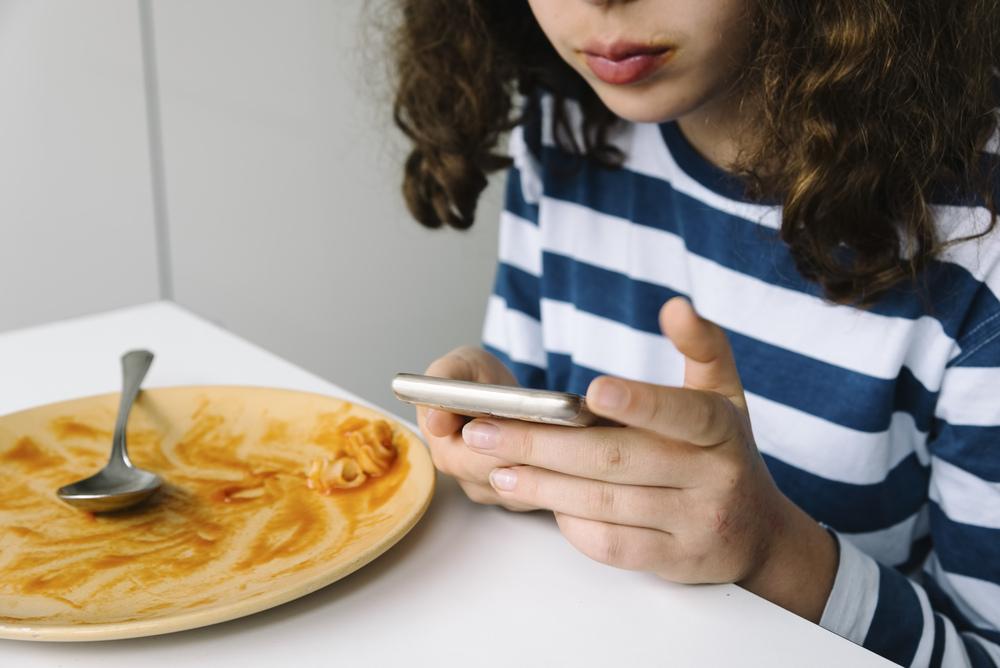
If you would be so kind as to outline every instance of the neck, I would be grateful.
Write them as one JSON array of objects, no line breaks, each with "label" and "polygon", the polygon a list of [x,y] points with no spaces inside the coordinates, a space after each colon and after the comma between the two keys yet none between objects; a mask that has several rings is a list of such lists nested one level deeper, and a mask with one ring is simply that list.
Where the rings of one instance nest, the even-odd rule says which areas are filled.
[{"label": "neck", "polygon": [[726,171],[733,171],[738,163],[742,153],[747,148],[746,141],[750,127],[749,120],[752,116],[743,96],[734,91],[727,94],[719,95],[694,111],[678,119],[677,123],[687,140],[706,160]]}]

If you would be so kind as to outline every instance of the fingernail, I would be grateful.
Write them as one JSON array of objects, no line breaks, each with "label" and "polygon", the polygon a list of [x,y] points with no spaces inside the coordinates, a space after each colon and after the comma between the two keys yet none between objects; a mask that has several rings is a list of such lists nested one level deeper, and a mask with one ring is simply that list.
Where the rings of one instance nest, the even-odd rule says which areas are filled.
[{"label": "fingernail", "polygon": [[499,440],[499,429],[496,425],[486,422],[474,421],[465,425],[462,431],[464,441],[469,445],[478,449],[495,449]]},{"label": "fingernail", "polygon": [[591,397],[595,408],[610,411],[621,409],[627,404],[629,397],[629,390],[623,383],[613,380],[602,380],[597,386],[596,390],[593,397]]},{"label": "fingernail", "polygon": [[511,469],[503,468],[497,468],[491,472],[489,478],[491,483],[496,489],[506,491],[513,490],[517,482],[517,473]]}]

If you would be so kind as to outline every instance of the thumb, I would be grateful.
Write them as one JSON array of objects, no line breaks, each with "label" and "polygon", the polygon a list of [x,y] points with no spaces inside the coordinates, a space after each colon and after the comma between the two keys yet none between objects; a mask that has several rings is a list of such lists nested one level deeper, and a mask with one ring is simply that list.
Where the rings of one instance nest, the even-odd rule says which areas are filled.
[{"label": "thumb", "polygon": [[[471,361],[464,348],[458,348],[432,362],[425,371],[425,375],[458,380],[474,381],[479,380],[476,366]],[[450,413],[444,410],[421,406],[417,406],[417,418],[418,424],[433,436],[440,438],[451,436],[458,433],[467,420],[465,417]]]},{"label": "thumb", "polygon": [[743,388],[728,339],[722,329],[713,323],[698,316],[690,302],[683,298],[677,297],[666,302],[660,311],[659,319],[662,331],[670,339],[685,358],[684,386],[688,388],[716,392],[725,396],[742,408],[746,406]]}]

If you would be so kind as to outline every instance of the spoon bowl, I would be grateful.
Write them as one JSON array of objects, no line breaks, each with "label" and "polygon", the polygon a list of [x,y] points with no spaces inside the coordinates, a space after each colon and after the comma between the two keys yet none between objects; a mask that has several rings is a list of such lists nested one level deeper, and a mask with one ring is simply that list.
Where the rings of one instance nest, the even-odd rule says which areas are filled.
[{"label": "spoon bowl", "polygon": [[106,467],[97,473],[89,477],[60,488],[57,493],[62,500],[80,509],[92,512],[107,512],[124,509],[140,503],[157,491],[162,485],[162,479],[157,475],[148,471],[134,467]]},{"label": "spoon bowl", "polygon": [[127,455],[126,430],[129,413],[138,394],[141,383],[153,361],[153,354],[142,349],[126,353],[122,358],[123,386],[120,405],[113,438],[112,451],[107,465],[94,475],[62,487],[56,492],[60,499],[83,510],[94,512],[108,512],[125,509],[141,502],[158,490],[162,484],[162,480],[158,475],[134,466]]}]

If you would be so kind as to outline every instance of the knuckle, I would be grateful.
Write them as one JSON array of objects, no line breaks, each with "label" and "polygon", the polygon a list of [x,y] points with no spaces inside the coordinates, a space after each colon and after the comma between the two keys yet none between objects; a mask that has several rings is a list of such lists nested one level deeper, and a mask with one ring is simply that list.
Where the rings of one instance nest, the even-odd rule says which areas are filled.
[{"label": "knuckle", "polygon": [[605,484],[594,484],[589,493],[589,497],[588,504],[592,510],[604,517],[614,516],[618,508],[618,497],[613,486]]},{"label": "knuckle", "polygon": [[474,375],[471,362],[460,347],[434,360],[426,369],[425,374],[439,377],[463,379],[464,378],[470,378]]},{"label": "knuckle", "polygon": [[622,560],[625,552],[625,548],[620,533],[610,526],[605,525],[599,532],[597,538],[596,550],[597,560],[608,565],[618,565]]},{"label": "knuckle", "polygon": [[655,397],[644,394],[637,396],[633,392],[633,402],[635,403],[634,410],[648,423],[655,423],[662,415],[664,409],[659,400]]},{"label": "knuckle", "polygon": [[694,403],[691,419],[701,432],[706,432],[713,429],[723,417],[720,412],[718,402],[710,400],[707,396],[703,396],[703,399]]},{"label": "knuckle", "polygon": [[687,545],[674,564],[676,571],[672,580],[679,582],[692,584],[705,582],[709,579],[705,576],[712,568],[710,556],[711,550],[707,545]]},{"label": "knuckle", "polygon": [[707,429],[711,429],[720,443],[730,440],[741,432],[745,419],[741,414],[739,408],[728,399],[720,395],[714,395],[712,401],[708,401],[708,412],[705,425]]},{"label": "knuckle", "polygon": [[716,421],[717,417],[716,403],[712,401],[705,395],[701,395],[702,399],[695,404],[695,415],[698,424],[704,428],[710,426]]},{"label": "knuckle", "polygon": [[612,474],[619,473],[629,467],[629,450],[623,446],[621,442],[614,440],[608,440],[601,444],[597,451],[597,459],[596,466],[599,471],[604,474]]},{"label": "knuckle", "polygon": [[[724,551],[720,542],[720,538],[715,532],[705,527],[700,530],[692,533],[684,540],[682,557],[688,568],[695,568],[710,556]],[[712,522],[713,518],[707,518],[707,522]]]},{"label": "knuckle", "polygon": [[642,410],[646,419],[649,424],[665,424],[673,422],[675,416],[676,410],[674,403],[667,394],[660,393],[648,393],[644,401],[644,407]]},{"label": "knuckle", "polygon": [[536,438],[533,432],[530,428],[520,428],[515,439],[515,454],[521,462],[533,462],[535,453],[537,446]]}]

